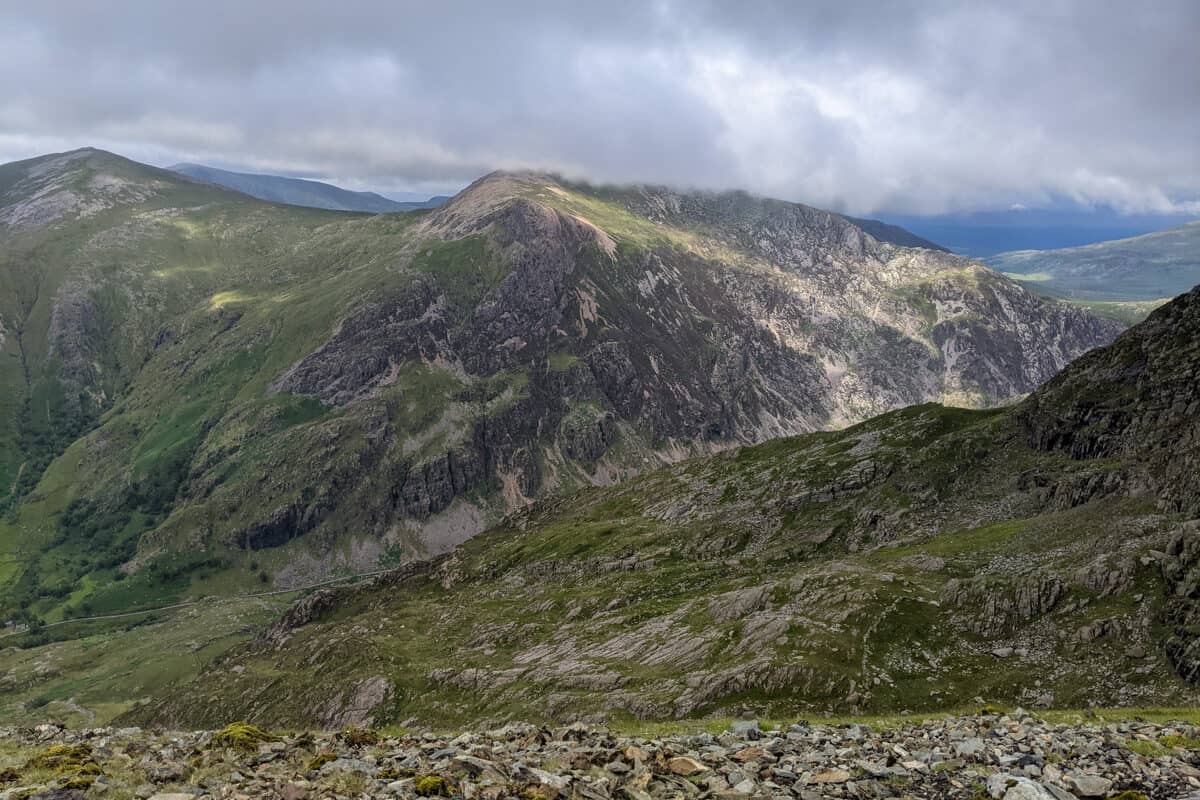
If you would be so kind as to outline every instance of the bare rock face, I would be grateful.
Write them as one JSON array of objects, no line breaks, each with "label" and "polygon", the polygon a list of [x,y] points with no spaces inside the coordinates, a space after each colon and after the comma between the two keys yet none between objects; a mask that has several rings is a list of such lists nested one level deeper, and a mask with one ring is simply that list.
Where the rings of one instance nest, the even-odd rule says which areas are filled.
[{"label": "bare rock face", "polygon": [[1200,287],[1157,310],[1145,321],[1109,347],[1090,353],[1032,396],[1023,406],[1021,415],[1031,443],[1039,449],[1065,452],[1073,458],[1123,457],[1135,460],[1141,466],[1140,477],[1157,493],[1166,509],[1193,515],[1200,512],[1200,357]]},{"label": "bare rock face", "polygon": [[1179,675],[1192,683],[1200,683],[1200,636],[1195,635],[1200,623],[1200,521],[1192,521],[1185,524],[1174,538],[1160,563],[1167,588],[1164,620],[1170,631],[1166,646],[1168,658]]},{"label": "bare rock face", "polygon": [[326,729],[342,729],[352,726],[359,726],[369,722],[377,709],[389,699],[394,690],[392,683],[384,676],[377,676],[360,681],[349,688],[343,696],[332,698],[326,708],[322,719]]},{"label": "bare rock face", "polygon": [[950,580],[943,589],[942,602],[959,609],[964,626],[980,634],[996,634],[1010,631],[1053,610],[1064,594],[1065,588],[1060,578],[1049,575],[1031,575],[1016,580],[1004,581],[982,579],[971,581]]},{"label": "bare rock face", "polygon": [[341,321],[331,337],[321,347],[284,373],[272,386],[273,391],[315,396],[328,405],[341,406],[369,395],[374,389],[388,384],[398,367],[407,362],[436,359],[445,347],[447,328],[437,287],[428,281],[417,278],[399,295],[384,300],[367,304],[350,317]]},{"label": "bare rock face", "polygon": [[[734,194],[714,195],[644,188],[602,197],[609,213],[637,231],[634,245],[586,216],[598,200],[595,191],[543,176],[498,174],[480,180],[420,224],[417,238],[399,261],[416,271],[403,291],[352,308],[323,344],[276,379],[271,391],[312,396],[333,407],[352,407],[376,396],[412,364],[434,365],[475,386],[459,395],[466,432],[440,452],[395,467],[394,509],[406,517],[425,520],[469,492],[505,485],[510,502],[543,494],[566,474],[603,482],[614,470],[670,461],[685,455],[853,423],[875,413],[933,399],[966,406],[991,404],[1028,393],[1078,354],[1115,336],[1117,327],[1075,309],[1042,300],[978,265],[943,252],[907,249],[880,243],[841,216],[808,207]],[[480,258],[501,278],[477,297],[464,294],[451,265],[421,273],[422,256],[478,239]],[[486,381],[521,374],[523,385],[502,403],[484,389]],[[297,520],[320,520],[333,507],[284,511],[284,529]],[[268,519],[249,538],[265,543],[288,541]],[[609,455],[622,439],[635,457]]]}]

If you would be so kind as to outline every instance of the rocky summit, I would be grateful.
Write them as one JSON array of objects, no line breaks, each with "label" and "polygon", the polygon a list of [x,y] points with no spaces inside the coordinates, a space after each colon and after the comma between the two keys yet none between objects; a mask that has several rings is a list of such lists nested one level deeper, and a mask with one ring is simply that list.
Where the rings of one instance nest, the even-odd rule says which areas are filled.
[{"label": "rocky summit", "polygon": [[1020,711],[894,723],[879,730],[861,725],[800,722],[775,726],[740,720],[720,734],[634,736],[578,725],[554,729],[514,723],[495,730],[448,735],[349,728],[337,734],[277,734],[240,723],[212,733],[153,733],[134,728],[71,731],[48,725],[19,730],[0,730],[0,799],[134,797],[149,800],[376,798],[444,797],[489,800],[524,798],[604,800],[798,798],[804,800],[843,798],[946,798],[1016,800],[1072,800],[1079,797],[1136,800],[1200,797],[1200,730],[1186,723],[1048,723]]}]

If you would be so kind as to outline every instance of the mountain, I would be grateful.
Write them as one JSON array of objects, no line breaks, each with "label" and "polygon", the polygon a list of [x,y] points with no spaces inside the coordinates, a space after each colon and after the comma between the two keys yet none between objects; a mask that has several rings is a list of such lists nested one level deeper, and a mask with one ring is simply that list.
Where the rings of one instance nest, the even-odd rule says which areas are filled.
[{"label": "mountain", "polygon": [[1079,207],[1065,200],[1050,208],[1015,208],[1007,210],[933,215],[920,215],[880,213],[881,220],[937,242],[955,252],[977,258],[987,258],[1000,253],[1018,250],[1048,250],[1078,247],[1111,240],[1140,236],[1191,221],[1188,215],[1151,213],[1131,214],[1104,207]]},{"label": "mountain", "polygon": [[170,167],[171,170],[205,182],[223,186],[266,201],[332,210],[378,213],[400,212],[437,207],[447,201],[448,197],[436,196],[419,202],[401,202],[392,200],[376,193],[352,191],[322,182],[271,175],[234,172],[192,163],[180,163]]},{"label": "mountain", "polygon": [[1027,707],[1190,706],[1200,700],[1200,311],[1199,287],[1106,346],[1086,354],[1016,407],[978,412],[928,404],[888,413],[843,431],[781,439],[672,465],[622,484],[539,501],[446,557],[396,570],[364,586],[324,590],[303,599],[253,641],[216,660],[193,682],[171,687],[128,713],[126,722],[209,726],[237,716],[274,724],[331,726],[346,718],[384,723],[403,720],[450,728],[515,719],[591,721],[715,716],[923,712],[967,707],[988,700]]},{"label": "mountain", "polygon": [[985,259],[986,263],[1041,292],[1082,301],[1154,301],[1179,295],[1200,282],[1200,220],[1149,234],[1073,248],[1053,250],[1027,250],[1001,253]]},{"label": "mountain", "polygon": [[894,244],[905,247],[922,248],[950,253],[949,249],[916,235],[902,227],[886,223],[879,220],[847,217],[849,221],[879,241]]},{"label": "mountain", "polygon": [[538,497],[616,481],[668,462],[786,435],[840,427],[925,400],[984,407],[1028,393],[1084,351],[1112,340],[1120,326],[1035,295],[978,264],[946,253],[883,244],[837,214],[738,193],[698,194],[648,187],[598,189],[534,174],[493,173],[432,212],[369,216],[274,204],[98,151],[83,150],[0,166],[0,444],[0,619],[98,614],[262,587],[287,588],[443,553]]}]

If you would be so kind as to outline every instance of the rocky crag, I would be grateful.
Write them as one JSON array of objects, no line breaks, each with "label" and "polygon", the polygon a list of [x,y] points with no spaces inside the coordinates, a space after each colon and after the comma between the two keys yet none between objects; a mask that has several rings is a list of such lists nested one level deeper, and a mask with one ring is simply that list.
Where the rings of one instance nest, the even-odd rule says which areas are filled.
[{"label": "rocky crag", "polygon": [[8,511],[0,522],[0,607],[6,617],[59,618],[262,585],[288,587],[444,552],[537,497],[619,480],[666,462],[786,435],[842,426],[923,400],[985,407],[1028,393],[1078,355],[1113,338],[1117,325],[1033,295],[993,271],[950,254],[883,243],[838,214],[744,195],[680,193],[658,188],[602,189],[527,173],[484,177],[437,211],[370,216],[274,205],[97,151],[84,150],[0,166],[0,382],[0,500]]},{"label": "rocky crag", "polygon": [[496,799],[514,797],[650,800],[657,798],[757,798],[994,798],[1005,800],[1074,800],[1078,798],[1162,799],[1200,797],[1200,731],[1187,723],[1049,723],[1020,711],[892,724],[881,731],[856,724],[833,725],[800,721],[775,727],[744,720],[717,734],[630,736],[580,725],[551,729],[513,723],[497,730],[449,735],[386,734],[353,726],[338,734],[280,736],[242,724],[214,732],[157,734],[134,729],[63,730],[50,725],[23,731],[0,731],[0,797],[73,799],[96,796],[128,796],[160,800],[195,798],[280,798],[292,800],[326,797],[395,798],[439,797]]}]

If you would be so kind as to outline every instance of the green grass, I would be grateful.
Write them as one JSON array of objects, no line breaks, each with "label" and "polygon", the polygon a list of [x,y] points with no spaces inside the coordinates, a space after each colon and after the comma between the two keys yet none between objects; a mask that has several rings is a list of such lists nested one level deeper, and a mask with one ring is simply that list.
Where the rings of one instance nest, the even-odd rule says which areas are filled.
[{"label": "green grass", "polygon": [[274,618],[289,601],[285,597],[262,600],[210,601],[201,608],[175,613],[159,621],[133,620],[104,623],[81,623],[71,638],[30,649],[0,649],[0,668],[14,678],[16,687],[0,693],[0,713],[13,724],[56,718],[77,725],[105,724],[134,705],[138,698],[192,678],[208,663],[250,636],[250,631]]},{"label": "green grass", "polygon": [[560,351],[555,351],[548,356],[547,363],[547,369],[552,372],[564,372],[581,362],[578,357],[568,352]]},{"label": "green grass", "polygon": [[496,287],[507,274],[508,269],[505,261],[491,250],[487,238],[481,235],[472,235],[456,241],[431,241],[420,243],[418,253],[411,263],[411,269],[431,274],[437,278],[460,313],[468,313],[488,291]]}]

